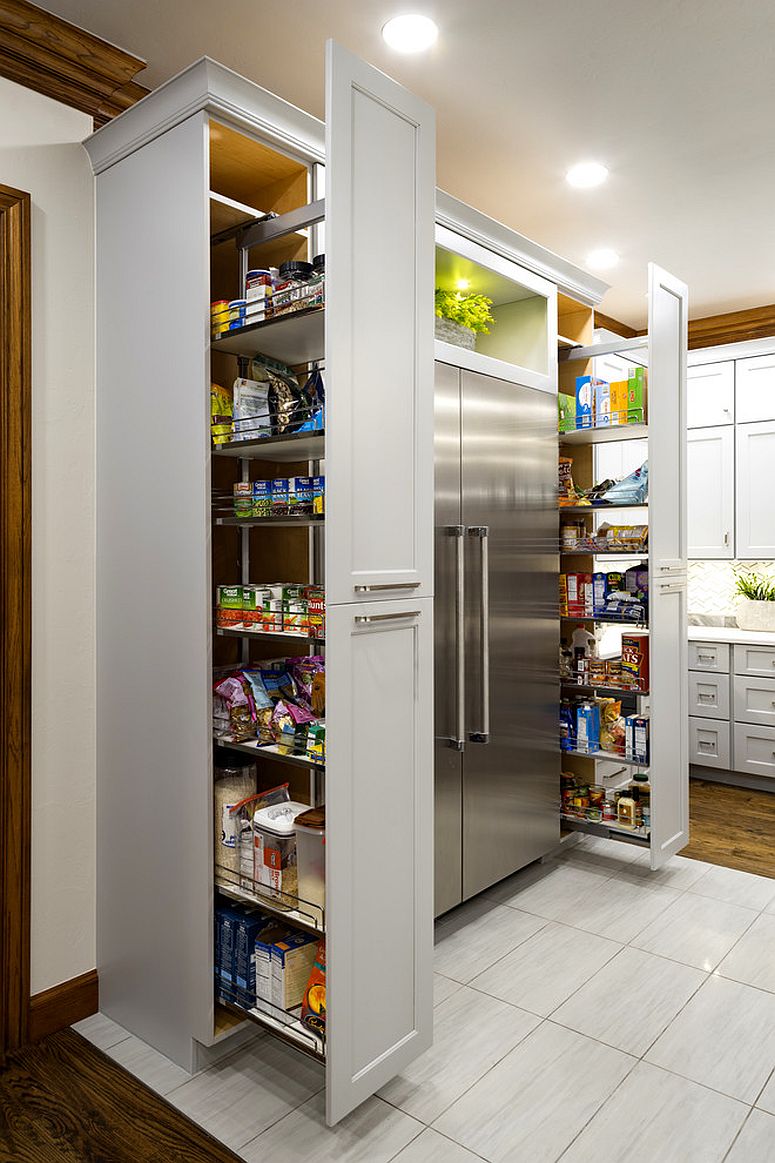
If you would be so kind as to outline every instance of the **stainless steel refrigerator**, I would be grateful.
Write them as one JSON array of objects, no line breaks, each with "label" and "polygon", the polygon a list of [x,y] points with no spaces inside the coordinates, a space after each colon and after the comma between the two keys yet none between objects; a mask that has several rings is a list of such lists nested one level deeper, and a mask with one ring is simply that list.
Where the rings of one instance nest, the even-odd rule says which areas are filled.
[{"label": "stainless steel refrigerator", "polygon": [[435,737],[435,880],[437,916],[547,853],[559,840],[557,407],[556,396],[437,362],[435,412]]}]

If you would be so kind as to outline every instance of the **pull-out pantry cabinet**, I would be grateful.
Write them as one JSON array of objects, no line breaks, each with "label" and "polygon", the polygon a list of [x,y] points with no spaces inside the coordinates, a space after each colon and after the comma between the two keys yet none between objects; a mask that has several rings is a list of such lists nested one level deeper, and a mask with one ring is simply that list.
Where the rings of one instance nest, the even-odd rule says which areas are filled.
[{"label": "pull-out pantry cabinet", "polygon": [[[210,301],[241,296],[246,260],[226,292],[212,283],[211,234],[255,209],[254,229],[265,229],[260,212],[280,213],[269,225],[279,242],[326,252],[326,308],[265,324],[251,350],[325,368],[326,430],[310,441],[309,459],[327,479],[324,538],[310,530],[309,557],[326,589],[327,738],[325,767],[310,777],[310,800],[326,804],[326,879],[327,1033],[317,1057],[325,1059],[329,1122],[336,1122],[427,1048],[432,1039],[432,684],[434,121],[431,109],[375,69],[328,44],[326,125],[208,59],[202,59],[92,136],[86,144],[97,177],[98,491],[98,957],[103,1011],[189,1070],[217,1040],[213,978],[213,787],[211,693],[214,646],[211,548],[220,532],[212,520],[209,390],[216,359],[251,354],[230,339],[210,345]],[[261,206],[238,191],[250,185],[255,158],[266,160]],[[264,787],[286,778],[280,759],[268,759]],[[215,150],[226,186],[211,189]]]}]

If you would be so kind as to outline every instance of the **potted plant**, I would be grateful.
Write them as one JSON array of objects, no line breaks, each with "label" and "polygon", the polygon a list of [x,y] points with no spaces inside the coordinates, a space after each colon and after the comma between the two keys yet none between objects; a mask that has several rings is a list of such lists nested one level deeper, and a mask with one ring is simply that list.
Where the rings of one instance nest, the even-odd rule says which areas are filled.
[{"label": "potted plant", "polygon": [[775,581],[753,570],[736,572],[735,590],[737,597],[736,620],[740,629],[775,632]]},{"label": "potted plant", "polygon": [[474,349],[476,333],[489,334],[489,325],[495,322],[490,310],[493,301],[484,295],[454,291],[446,291],[436,288],[435,295],[436,338],[469,349]]}]

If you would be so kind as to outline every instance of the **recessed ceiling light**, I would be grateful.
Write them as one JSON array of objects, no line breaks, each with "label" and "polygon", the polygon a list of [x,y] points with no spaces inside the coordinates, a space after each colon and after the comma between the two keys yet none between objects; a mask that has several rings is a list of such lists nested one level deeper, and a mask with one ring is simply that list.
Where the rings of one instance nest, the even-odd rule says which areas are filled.
[{"label": "recessed ceiling light", "polygon": [[438,28],[434,21],[428,17],[420,14],[405,14],[389,19],[382,28],[382,35],[387,44],[396,51],[407,54],[422,52],[432,46],[438,38]]},{"label": "recessed ceiling light", "polygon": [[470,279],[466,278],[458,278],[455,284],[456,290],[461,291],[465,291],[469,290],[471,284]]},{"label": "recessed ceiling light", "polygon": [[591,188],[600,185],[607,179],[609,172],[607,167],[601,163],[593,161],[586,161],[573,166],[566,172],[566,181],[575,188]]},{"label": "recessed ceiling light", "polygon": [[611,248],[602,247],[588,253],[586,263],[589,268],[595,270],[607,270],[616,266],[619,261],[619,254]]}]

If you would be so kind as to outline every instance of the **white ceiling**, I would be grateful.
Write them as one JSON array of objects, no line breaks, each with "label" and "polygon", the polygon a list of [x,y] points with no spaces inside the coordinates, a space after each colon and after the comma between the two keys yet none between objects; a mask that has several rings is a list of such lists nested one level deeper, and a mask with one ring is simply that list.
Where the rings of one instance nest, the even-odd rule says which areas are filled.
[{"label": "white ceiling", "polygon": [[[602,310],[637,327],[645,321],[646,261],[655,260],[689,283],[692,317],[775,302],[775,137],[775,5],[761,0],[444,0],[233,0],[215,5],[209,0],[47,0],[42,6],[147,59],[149,68],[138,78],[151,88],[206,53],[314,114],[323,117],[323,45],[330,35],[434,104],[438,118],[438,185],[580,265],[593,247],[613,246],[623,258],[617,270],[603,274],[613,284]],[[397,56],[382,43],[380,27],[389,16],[406,10],[425,12],[440,24],[439,42],[430,52],[414,58]],[[568,165],[589,158],[603,160],[612,170],[608,183],[596,191],[573,191],[563,180]]]}]

